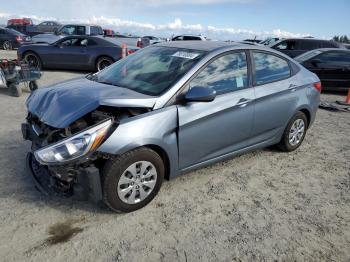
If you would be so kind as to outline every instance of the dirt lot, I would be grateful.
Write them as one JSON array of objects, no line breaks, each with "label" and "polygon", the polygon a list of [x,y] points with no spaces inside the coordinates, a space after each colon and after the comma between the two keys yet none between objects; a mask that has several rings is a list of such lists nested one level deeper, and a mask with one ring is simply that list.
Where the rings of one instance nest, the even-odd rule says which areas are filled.
[{"label": "dirt lot", "polygon": [[[25,156],[30,144],[21,138],[20,125],[26,114],[24,103],[28,93],[19,98],[9,97],[5,90],[0,90],[0,212],[0,256],[2,261],[212,261],[325,261],[350,261],[350,113],[337,113],[319,110],[316,121],[310,130],[302,146],[295,152],[287,154],[273,149],[265,149],[238,157],[166,182],[155,200],[145,208],[130,214],[115,214],[106,209],[87,202],[76,202],[71,200],[45,197],[35,190],[25,168]],[[82,73],[75,73],[48,71],[38,83],[43,86],[76,76]],[[343,95],[325,94],[321,99],[329,101],[344,99]],[[1,52],[0,57],[15,56],[15,52]]]}]

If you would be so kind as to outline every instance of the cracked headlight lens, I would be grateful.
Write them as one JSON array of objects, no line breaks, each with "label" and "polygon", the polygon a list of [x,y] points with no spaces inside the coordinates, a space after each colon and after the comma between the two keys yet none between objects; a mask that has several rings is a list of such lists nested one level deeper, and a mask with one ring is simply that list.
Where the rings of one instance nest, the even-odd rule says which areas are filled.
[{"label": "cracked headlight lens", "polygon": [[71,137],[65,139],[59,142],[38,150],[34,152],[35,159],[43,164],[50,164],[61,163],[75,159],[85,155],[88,153],[96,150],[106,136],[109,129],[112,124],[112,120],[110,119],[106,121],[88,129],[77,134]]}]

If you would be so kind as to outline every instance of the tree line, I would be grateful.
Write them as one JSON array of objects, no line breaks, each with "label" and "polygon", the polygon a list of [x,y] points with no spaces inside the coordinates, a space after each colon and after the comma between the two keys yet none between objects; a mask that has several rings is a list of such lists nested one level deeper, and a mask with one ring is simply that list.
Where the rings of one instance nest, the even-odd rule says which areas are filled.
[{"label": "tree line", "polygon": [[334,36],[333,39],[334,41],[342,43],[350,43],[350,41],[346,35],[342,35],[344,36]]}]

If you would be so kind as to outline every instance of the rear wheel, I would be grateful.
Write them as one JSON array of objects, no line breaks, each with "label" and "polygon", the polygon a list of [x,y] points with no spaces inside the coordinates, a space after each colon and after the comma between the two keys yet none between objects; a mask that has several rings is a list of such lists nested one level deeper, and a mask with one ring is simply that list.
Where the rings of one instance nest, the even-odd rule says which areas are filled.
[{"label": "rear wheel", "polygon": [[24,62],[25,62],[31,67],[39,69],[42,69],[42,65],[40,57],[36,54],[32,52],[28,52],[24,54],[23,58]]},{"label": "rear wheel", "polygon": [[4,50],[12,50],[13,48],[12,43],[9,41],[4,41],[3,44],[3,46],[2,46]]},{"label": "rear wheel", "polygon": [[288,152],[294,151],[295,150],[300,146],[303,141],[305,137],[308,126],[308,123],[306,115],[302,112],[298,111],[292,118],[289,122],[283,134],[282,140],[281,141],[278,146],[282,150]]},{"label": "rear wheel", "polygon": [[154,151],[148,148],[143,147],[126,153],[113,160],[107,162],[102,172],[102,184],[104,201],[112,210],[122,212],[132,212],[145,206],[155,197],[159,190],[163,181],[165,169],[164,168],[164,164],[160,156]]},{"label": "rear wheel", "polygon": [[96,65],[96,70],[99,71],[100,71],[114,63],[114,61],[109,57],[101,57],[97,60]]}]

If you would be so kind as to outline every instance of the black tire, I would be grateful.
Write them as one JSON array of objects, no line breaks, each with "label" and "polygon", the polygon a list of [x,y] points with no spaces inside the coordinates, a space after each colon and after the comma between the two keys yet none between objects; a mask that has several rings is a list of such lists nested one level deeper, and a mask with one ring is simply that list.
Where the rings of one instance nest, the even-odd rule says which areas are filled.
[{"label": "black tire", "polygon": [[105,56],[98,58],[96,62],[96,71],[100,71],[104,69],[106,67],[114,63],[113,59],[109,57]]},{"label": "black tire", "polygon": [[11,85],[10,83],[8,87],[9,91],[9,94],[12,96],[16,97],[20,97],[22,94],[22,88],[18,85],[14,84],[16,83],[11,83]]},{"label": "black tire", "polygon": [[[291,119],[288,123],[288,124],[284,132],[281,140],[278,146],[282,151],[289,152],[296,150],[302,143],[305,137],[308,127],[308,123],[309,125],[306,115],[302,112],[298,111]],[[298,120],[302,120],[304,124],[304,131],[298,143],[293,145],[290,141],[289,137],[293,124]]]},{"label": "black tire", "polygon": [[[149,148],[145,147],[140,148],[136,149],[119,156],[112,160],[108,160],[104,167],[102,171],[102,180],[103,200],[106,205],[110,207],[113,211],[120,212],[132,212],[139,209],[143,207],[153,200],[159,191],[163,181],[164,177],[165,170],[163,160],[156,152]],[[135,163],[140,161],[147,161],[153,164],[157,172],[157,176],[155,185],[153,189],[149,194],[144,200],[137,203],[131,204],[126,203],[119,198],[117,190],[118,188],[118,183],[125,170],[130,166]]]},{"label": "black tire", "polygon": [[23,56],[23,61],[29,64],[29,66],[36,68],[40,70],[42,69],[42,62],[40,58],[36,53],[32,52],[26,52]]},{"label": "black tire", "polygon": [[32,92],[37,89],[38,89],[38,85],[36,81],[34,80],[35,81],[30,81],[29,84],[29,88],[31,92],[32,90]]},{"label": "black tire", "polygon": [[11,41],[5,40],[7,41],[4,41],[2,46],[4,50],[12,50],[13,48]]}]

